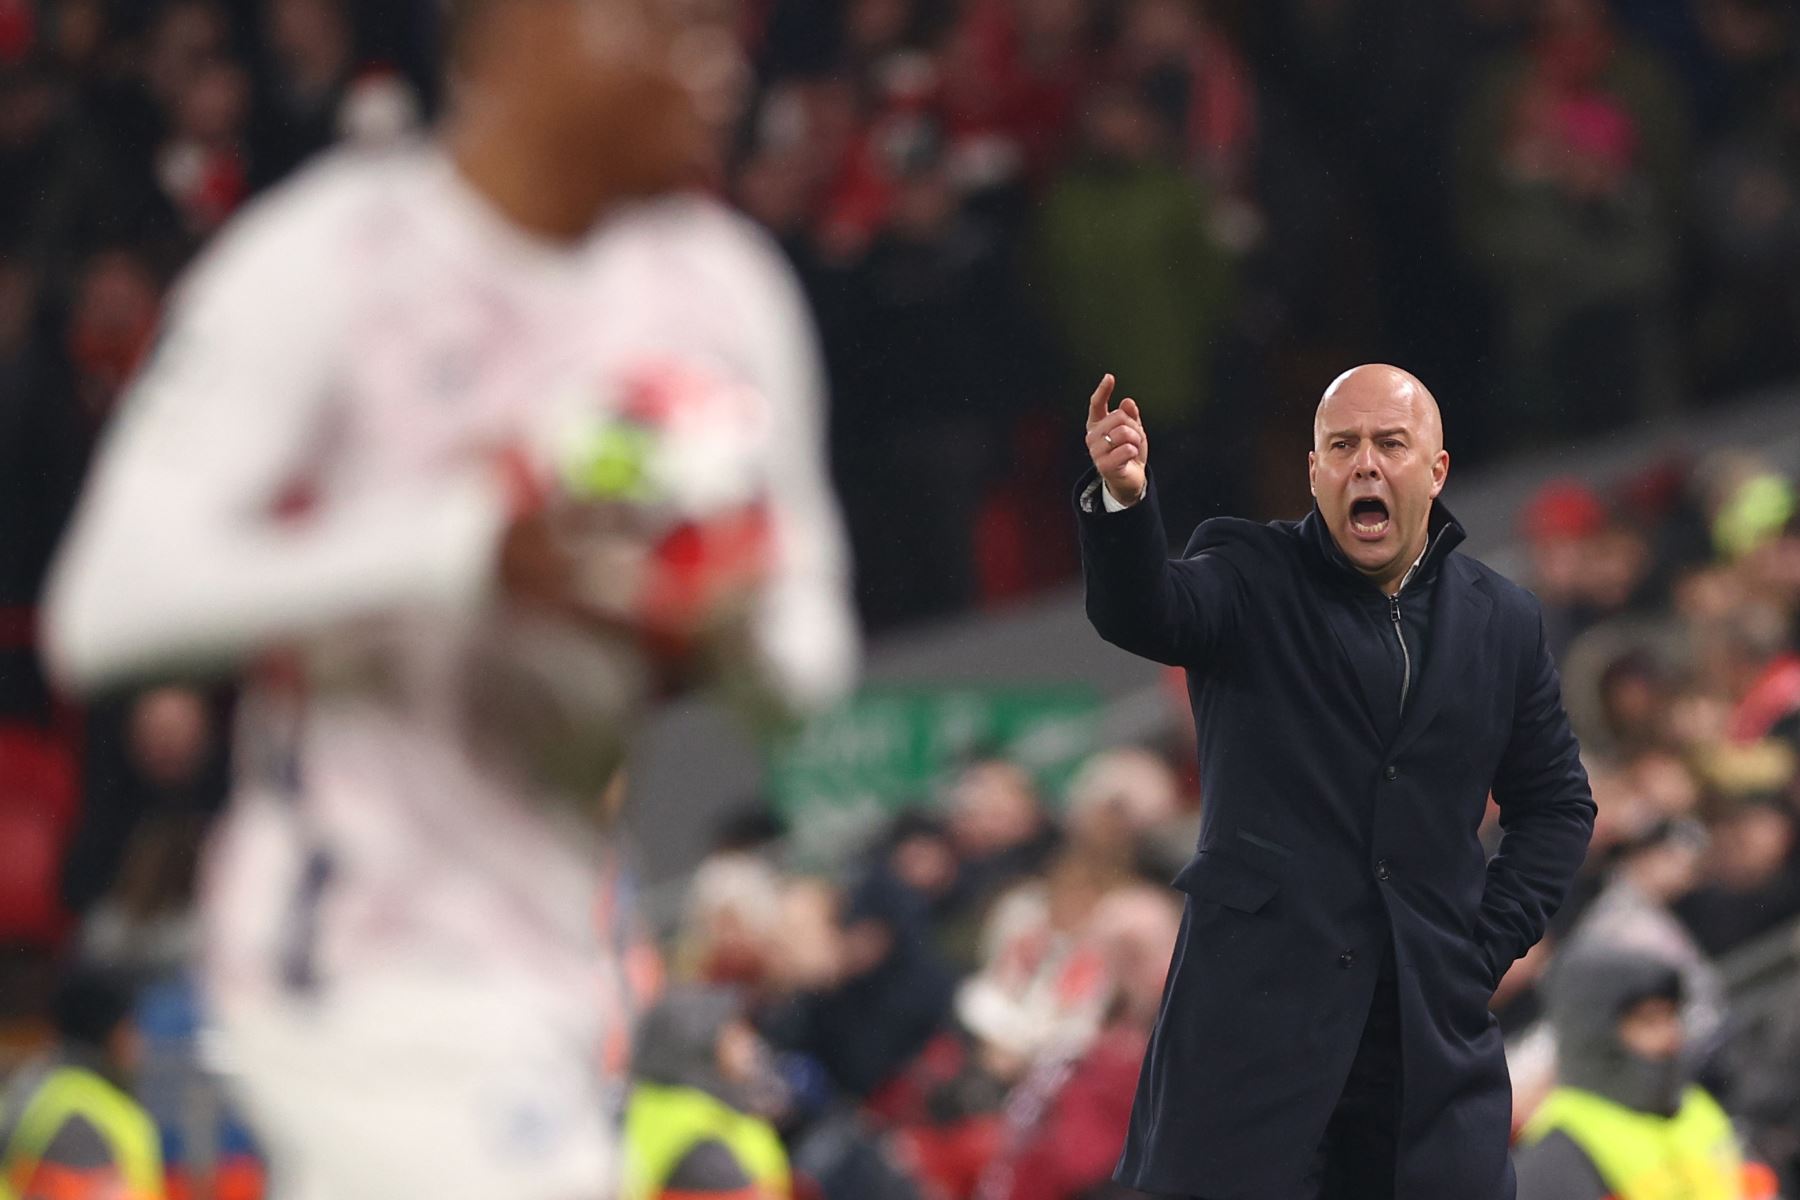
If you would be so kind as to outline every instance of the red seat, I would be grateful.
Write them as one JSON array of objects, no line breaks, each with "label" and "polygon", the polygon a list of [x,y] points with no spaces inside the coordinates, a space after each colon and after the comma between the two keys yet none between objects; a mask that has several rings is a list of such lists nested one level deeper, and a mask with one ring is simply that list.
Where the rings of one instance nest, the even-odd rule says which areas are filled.
[{"label": "red seat", "polygon": [[76,770],[71,751],[49,732],[27,725],[0,725],[0,941],[53,948],[61,942],[70,921],[59,897],[60,868],[77,809]]}]

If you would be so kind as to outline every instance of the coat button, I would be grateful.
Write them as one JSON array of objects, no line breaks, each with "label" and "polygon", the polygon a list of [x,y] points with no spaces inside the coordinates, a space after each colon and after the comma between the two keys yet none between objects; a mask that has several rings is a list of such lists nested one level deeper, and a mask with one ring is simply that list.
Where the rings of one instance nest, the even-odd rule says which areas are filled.
[{"label": "coat button", "polygon": [[1355,958],[1354,952],[1347,950],[1340,955],[1338,960],[1341,967],[1347,969],[1353,965]]},{"label": "coat button", "polygon": [[1386,881],[1391,878],[1392,872],[1389,862],[1384,859],[1377,861],[1376,868],[1376,875],[1379,880]]},{"label": "coat button", "polygon": [[1386,766],[1383,772],[1384,779],[1391,782],[1397,779],[1399,775],[1398,768],[1391,764]]}]

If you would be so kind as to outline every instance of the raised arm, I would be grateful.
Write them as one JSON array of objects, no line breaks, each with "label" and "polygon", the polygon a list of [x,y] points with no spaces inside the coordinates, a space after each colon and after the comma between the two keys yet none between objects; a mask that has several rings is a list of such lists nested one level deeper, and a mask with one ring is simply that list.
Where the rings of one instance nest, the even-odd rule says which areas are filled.
[{"label": "raised arm", "polygon": [[1133,653],[1169,665],[1203,668],[1210,664],[1239,621],[1244,585],[1238,572],[1214,546],[1204,525],[1197,531],[1185,557],[1170,560],[1153,478],[1148,473],[1148,441],[1138,404],[1127,396],[1116,410],[1109,407],[1115,381],[1109,373],[1089,399],[1087,441],[1092,467],[1078,483],[1076,495],[1088,617],[1104,639]]},{"label": "raised arm", "polygon": [[850,588],[851,568],[847,539],[828,471],[824,370],[810,313],[790,269],[771,252],[764,255],[768,276],[767,299],[752,326],[762,330],[754,370],[773,407],[778,431],[769,457],[770,486],[775,518],[776,577],[764,600],[755,628],[756,645],[780,708],[800,715],[838,699],[854,681],[859,657],[859,638]]},{"label": "raised arm", "polygon": [[281,502],[307,483],[333,422],[332,404],[350,306],[331,251],[333,238],[312,224],[317,213],[282,197],[235,228],[183,286],[155,359],[130,394],[105,445],[53,572],[46,603],[46,658],[61,684],[81,691],[147,674],[190,674],[227,669],[270,645],[294,642],[358,619],[409,609],[461,610],[481,603],[489,591],[507,510],[503,481],[486,463],[430,479],[397,481],[293,515]]}]

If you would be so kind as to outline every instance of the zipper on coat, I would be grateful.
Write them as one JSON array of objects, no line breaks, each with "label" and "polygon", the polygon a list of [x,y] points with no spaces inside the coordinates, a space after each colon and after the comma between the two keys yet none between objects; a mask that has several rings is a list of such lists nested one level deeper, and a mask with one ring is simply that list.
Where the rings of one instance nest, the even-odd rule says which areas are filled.
[{"label": "zipper on coat", "polygon": [[1403,657],[1403,673],[1400,700],[1400,710],[1403,715],[1410,690],[1412,667],[1409,648],[1404,635],[1399,598],[1415,573],[1429,555],[1436,542],[1442,535],[1441,529],[1437,535],[1427,540],[1427,546],[1403,578],[1399,588],[1389,598],[1390,619]]},{"label": "zipper on coat", "polygon": [[1399,593],[1389,597],[1390,607],[1390,617],[1396,637],[1403,656],[1403,672],[1400,699],[1400,711],[1404,713],[1410,689],[1412,667],[1408,645],[1404,636]]}]

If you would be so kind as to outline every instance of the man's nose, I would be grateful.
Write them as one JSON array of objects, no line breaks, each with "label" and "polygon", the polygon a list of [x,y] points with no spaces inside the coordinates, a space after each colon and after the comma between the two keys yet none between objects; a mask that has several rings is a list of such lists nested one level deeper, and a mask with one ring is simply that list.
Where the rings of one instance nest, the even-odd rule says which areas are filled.
[{"label": "man's nose", "polygon": [[1380,470],[1378,457],[1371,448],[1366,448],[1358,453],[1354,465],[1354,476],[1359,479],[1375,479],[1380,477]]}]

